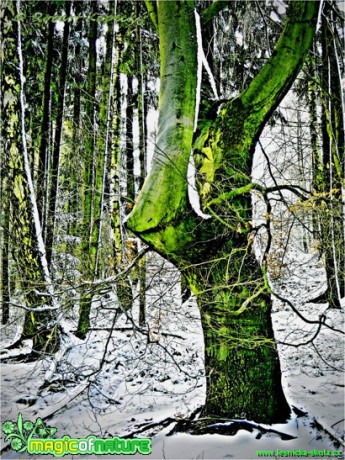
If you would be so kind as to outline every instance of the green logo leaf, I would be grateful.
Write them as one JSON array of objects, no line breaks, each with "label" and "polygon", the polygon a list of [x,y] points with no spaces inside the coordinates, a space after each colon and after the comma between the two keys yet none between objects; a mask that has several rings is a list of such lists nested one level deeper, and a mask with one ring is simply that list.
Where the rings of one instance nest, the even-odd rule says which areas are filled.
[{"label": "green logo leaf", "polygon": [[46,426],[41,418],[38,418],[35,423],[28,420],[23,421],[22,413],[19,412],[17,422],[14,422],[10,420],[5,421],[2,425],[2,431],[6,436],[5,441],[11,440],[11,447],[14,451],[19,452],[23,452],[27,450],[27,445],[29,440],[34,437],[49,438],[53,437],[58,430],[54,427]]}]

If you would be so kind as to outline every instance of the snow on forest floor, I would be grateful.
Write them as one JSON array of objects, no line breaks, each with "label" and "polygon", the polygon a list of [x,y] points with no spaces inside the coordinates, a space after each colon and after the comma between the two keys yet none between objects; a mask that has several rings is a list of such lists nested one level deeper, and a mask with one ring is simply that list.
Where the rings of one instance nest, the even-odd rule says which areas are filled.
[{"label": "snow on forest floor", "polygon": [[[142,423],[158,422],[168,417],[186,417],[203,402],[205,395],[205,382],[203,366],[203,338],[198,310],[193,297],[181,305],[180,281],[178,272],[168,263],[156,255],[150,255],[148,265],[147,323],[150,330],[150,344],[146,335],[132,327],[138,324],[138,306],[136,301],[132,319],[122,315],[117,321],[111,337],[109,330],[93,330],[85,342],[74,337],[56,371],[53,382],[49,387],[40,389],[46,372],[51,363],[49,359],[35,363],[5,362],[2,366],[2,420],[16,420],[19,410],[25,419],[34,420],[39,417],[49,416],[46,423],[58,429],[57,434],[80,438],[93,434],[104,437],[134,433]],[[290,404],[308,413],[306,417],[293,416],[287,424],[273,425],[273,429],[296,436],[293,440],[283,441],[275,433],[268,433],[257,439],[258,432],[255,428],[252,433],[241,430],[234,436],[210,435],[193,436],[184,433],[166,436],[173,424],[161,431],[153,429],[144,435],[152,438],[153,451],[151,455],[137,457],[174,459],[193,458],[215,459],[219,458],[254,459],[256,450],[291,449],[338,449],[344,436],[344,349],[341,335],[323,327],[313,343],[298,347],[279,345],[284,389]],[[279,280],[272,280],[273,291],[280,297],[285,297],[309,320],[318,320],[320,314],[325,314],[327,323],[342,330],[343,312],[339,310],[328,310],[326,304],[307,303],[309,299],[317,297],[325,283],[324,269],[319,266],[315,256],[292,252],[288,264],[290,272],[282,272]],[[305,323],[294,313],[289,305],[276,298],[274,302],[273,322],[277,341],[295,344],[308,341],[315,333],[317,325]],[[116,295],[109,292],[94,303],[92,327],[110,329],[115,312]],[[3,452],[3,459],[28,457],[8,450]],[[8,328],[3,331],[3,345],[12,342],[15,337],[6,335]],[[69,322],[72,331],[76,326],[76,306]],[[68,458],[98,458],[85,455]],[[30,458],[51,458],[47,454]]]}]

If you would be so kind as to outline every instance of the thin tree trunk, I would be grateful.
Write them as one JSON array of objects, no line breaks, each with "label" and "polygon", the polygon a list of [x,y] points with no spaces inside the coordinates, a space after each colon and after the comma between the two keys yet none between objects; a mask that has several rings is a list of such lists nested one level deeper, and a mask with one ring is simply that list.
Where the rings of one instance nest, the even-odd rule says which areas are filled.
[{"label": "thin tree trunk", "polygon": [[[77,61],[77,68],[74,76],[75,82],[74,94],[73,123],[72,146],[73,157],[71,158],[70,173],[70,182],[68,204],[68,210],[69,219],[67,231],[69,235],[77,236],[78,232],[78,211],[80,211],[80,198],[81,177],[80,170],[81,162],[80,158],[81,152],[81,134],[80,130],[81,118],[81,89],[82,79],[81,75],[82,71],[81,42],[83,25],[83,21],[81,17],[78,18],[75,31],[78,37],[78,40],[75,49],[75,53]],[[82,11],[83,6],[83,2],[79,1],[74,1],[74,8],[76,16],[80,16]]]},{"label": "thin tree trunk", "polygon": [[1,279],[0,296],[2,307],[2,324],[7,324],[9,320],[10,310],[10,277],[9,268],[10,246],[10,205],[11,201],[10,194],[10,179],[9,170],[8,157],[2,144],[1,147],[1,155],[0,157],[2,166],[0,173],[0,204],[1,228],[0,239],[1,267]]},{"label": "thin tree trunk", "polygon": [[51,179],[47,219],[46,254],[49,267],[51,266],[56,218],[56,209],[58,193],[58,184],[60,159],[61,141],[62,139],[65,93],[67,74],[67,64],[69,40],[70,26],[69,20],[71,13],[71,1],[68,0],[65,4],[66,6],[66,19],[64,23],[64,28],[62,46],[62,52],[60,68],[59,87],[55,136],[52,158],[50,172],[50,181]]},{"label": "thin tree trunk", "polygon": [[113,233],[113,243],[114,265],[115,269],[120,266],[122,259],[122,237],[120,209],[120,172],[121,150],[120,140],[121,132],[121,87],[120,82],[119,73],[118,71],[114,88],[114,106],[115,104],[112,129],[113,129],[112,136],[112,181],[111,185],[112,205],[111,211],[112,219],[111,221]]},{"label": "thin tree trunk", "polygon": [[[321,119],[323,151],[323,192],[327,192],[328,202],[324,210],[321,221],[322,249],[325,256],[325,263],[327,279],[327,297],[331,308],[340,308],[340,284],[343,285],[345,275],[340,274],[339,265],[343,266],[344,257],[342,249],[344,245],[342,204],[339,196],[341,196],[341,187],[340,176],[342,175],[336,172],[340,169],[339,160],[337,156],[336,140],[333,130],[336,124],[335,119],[332,91],[335,85],[331,81],[333,76],[331,75],[332,43],[327,16],[329,15],[330,4],[326,2],[322,18],[322,33],[321,37],[322,59],[321,79],[322,113]],[[339,277],[342,277],[341,282]]]},{"label": "thin tree trunk", "polygon": [[[85,141],[84,170],[84,204],[83,245],[83,251],[88,254],[90,253],[90,242],[93,218],[93,198],[94,176],[95,135],[96,91],[96,74],[97,52],[96,46],[97,34],[97,22],[93,20],[90,24],[89,37],[89,63],[87,81],[86,85],[87,89],[87,98],[85,111],[86,113],[86,125],[87,133]],[[91,2],[92,8],[92,17],[96,16],[98,11],[97,2]],[[89,266],[89,259],[87,263]]]},{"label": "thin tree trunk", "polygon": [[127,185],[127,208],[132,209],[135,199],[135,192],[134,169],[134,154],[133,137],[134,105],[133,82],[133,75],[128,73],[127,78],[127,99],[126,122],[126,163]]},{"label": "thin tree trunk", "polygon": [[[125,255],[124,232],[121,214],[121,189],[120,185],[121,169],[121,115],[123,96],[121,88],[119,69],[117,64],[114,87],[114,113],[112,127],[112,139],[111,174],[112,178],[111,185],[111,194],[112,196],[111,209],[112,220],[111,221],[113,238],[113,265],[115,273],[121,272],[126,264]],[[118,300],[124,310],[127,311],[131,309],[133,298],[129,275],[116,285],[116,289]],[[124,35],[124,31],[120,29],[117,35],[118,62],[121,62],[124,45],[123,39]]]},{"label": "thin tree trunk", "polygon": [[[55,23],[49,18],[48,25],[47,48],[44,88],[43,101],[43,110],[41,127],[39,153],[36,187],[37,193],[37,203],[40,217],[43,229],[45,226],[45,214],[44,210],[46,205],[45,200],[45,192],[47,185],[47,170],[46,170],[49,141],[49,128],[51,117],[51,106],[50,102],[52,73],[53,57],[54,37]],[[54,15],[55,7],[53,2],[49,2],[48,7],[48,14],[50,17]]]},{"label": "thin tree trunk", "polygon": [[[115,67],[118,63],[115,62],[115,45],[116,27],[115,20],[113,19],[108,23],[107,46],[106,59],[104,73],[103,84],[102,82],[103,93],[100,110],[100,131],[98,147],[98,152],[96,174],[94,209],[95,216],[91,241],[91,256],[94,261],[94,267],[93,271],[96,278],[100,273],[100,256],[102,232],[102,226],[104,218],[105,196],[106,184],[108,173],[109,143],[111,123],[113,115],[112,105],[114,78],[116,71]],[[113,9],[110,14],[115,18],[117,10],[117,1],[111,3]]]},{"label": "thin tree trunk", "polygon": [[339,300],[345,296],[345,226],[344,203],[342,197],[342,193],[345,189],[345,145],[344,122],[343,97],[339,65],[339,61],[335,39],[336,30],[334,23],[333,12],[331,12],[328,27],[330,44],[329,49],[331,108],[331,127],[332,149],[332,189],[336,191],[334,196],[333,213],[333,226],[332,230],[333,242],[333,254],[335,261],[337,273],[337,285]]},{"label": "thin tree trunk", "polygon": [[[96,143],[96,93],[97,71],[97,50],[96,46],[97,36],[97,23],[96,19],[98,12],[98,6],[97,2],[91,2],[93,20],[90,24],[89,37],[89,63],[87,85],[86,122],[87,134],[85,142],[84,171],[84,200],[83,205],[84,209],[82,243],[82,248],[85,258],[84,272],[91,279],[94,275],[94,261],[92,257],[91,239],[93,228],[95,224],[94,215],[95,209],[94,205],[95,191]],[[87,332],[90,324],[90,316],[92,300],[92,293],[82,294],[80,299],[79,320],[76,335],[81,338],[85,338]]]},{"label": "thin tree trunk", "polygon": [[[139,128],[139,159],[140,163],[139,190],[140,192],[146,176],[146,144],[145,117],[146,119],[144,97],[145,99],[145,85],[143,71],[142,40],[140,27],[138,26],[136,30],[136,47],[135,54],[136,60],[135,65],[138,78],[138,87],[137,104]],[[144,326],[146,319],[146,256],[144,255],[139,262],[139,325]],[[136,2],[136,12],[138,18],[140,15],[140,2]],[[141,245],[138,244],[138,251]]]},{"label": "thin tree trunk", "polygon": [[[147,140],[146,135],[147,134],[145,122],[146,118],[145,93],[145,85],[146,87],[143,71],[143,59],[142,40],[142,36],[140,27],[137,27],[136,32],[136,45],[137,49],[135,54],[136,58],[136,66],[138,78],[138,93],[137,104],[138,110],[139,132],[139,152],[140,168],[139,187],[139,191],[140,191],[144,182],[147,173],[146,168],[146,144]],[[136,4],[137,12],[137,16],[141,15],[140,14],[140,5],[138,1]]]},{"label": "thin tree trunk", "polygon": [[[309,72],[311,77],[308,81],[308,98],[309,124],[312,154],[312,178],[311,189],[318,193],[320,193],[322,189],[323,175],[323,167],[321,154],[320,150],[318,118],[317,117],[317,97],[315,81],[316,77],[315,64],[314,60],[311,56],[308,60],[309,66]],[[320,216],[318,210],[313,210],[312,214],[313,224],[313,232],[314,240],[320,240]]]}]

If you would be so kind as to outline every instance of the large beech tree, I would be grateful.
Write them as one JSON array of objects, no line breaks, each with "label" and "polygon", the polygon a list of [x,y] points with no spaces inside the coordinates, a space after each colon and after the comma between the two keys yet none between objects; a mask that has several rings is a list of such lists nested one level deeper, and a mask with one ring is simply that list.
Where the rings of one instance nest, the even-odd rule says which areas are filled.
[{"label": "large beech tree", "polygon": [[[280,368],[271,322],[271,299],[265,271],[265,259],[261,266],[254,257],[252,246],[252,217],[251,190],[256,187],[251,180],[252,163],[255,145],[265,124],[291,86],[301,68],[314,37],[319,7],[319,1],[293,1],[289,4],[285,26],[273,53],[258,74],[239,96],[207,110],[201,110],[196,121],[198,85],[198,49],[195,6],[194,1],[146,1],[149,13],[158,30],[160,41],[160,72],[161,78],[158,131],[152,168],[127,223],[128,227],[155,250],[171,261],[180,269],[198,300],[204,333],[207,392],[203,414],[227,417],[245,417],[268,423],[287,420],[289,408],[282,390]],[[187,169],[192,150],[196,167],[196,178],[202,212],[196,212],[188,201]],[[204,27],[221,8],[232,3],[215,1],[201,14],[201,22]]]}]

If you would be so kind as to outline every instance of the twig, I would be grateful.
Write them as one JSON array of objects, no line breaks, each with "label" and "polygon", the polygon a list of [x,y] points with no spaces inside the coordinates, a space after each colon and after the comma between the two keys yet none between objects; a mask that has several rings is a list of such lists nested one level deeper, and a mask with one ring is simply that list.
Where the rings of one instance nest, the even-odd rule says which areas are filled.
[{"label": "twig", "polygon": [[180,420],[173,417],[169,417],[159,422],[158,422],[146,424],[141,428],[122,437],[123,438],[131,438],[148,430],[152,428],[154,428],[158,426],[162,426],[162,428],[164,428],[172,423],[177,422]]},{"label": "twig", "polygon": [[338,329],[331,326],[325,322],[326,318],[324,314],[321,315],[319,321],[309,320],[302,315],[296,308],[293,304],[292,302],[287,299],[282,297],[278,294],[275,292],[271,290],[271,293],[276,297],[283,302],[287,303],[296,314],[299,317],[305,322],[309,324],[319,324],[323,325],[329,329],[335,331],[333,332],[338,332],[345,335],[344,331]]},{"label": "twig", "polygon": [[342,372],[345,370],[341,368],[337,368],[328,363],[321,355],[317,349],[314,343],[312,344],[314,349],[315,349],[315,351],[321,360],[328,366],[334,370],[338,371],[342,371]]},{"label": "twig", "polygon": [[[88,331],[122,331],[120,332],[132,331],[139,332],[139,333],[147,335],[147,330],[139,329],[138,328],[134,329],[130,327],[122,327],[110,328],[112,327],[106,328],[100,328],[96,327],[94,328],[89,328]],[[185,340],[185,338],[179,335],[175,334],[162,332],[160,330],[159,334],[165,336],[169,336],[181,339],[181,340]],[[70,332],[76,332],[76,330],[74,330]]]}]

